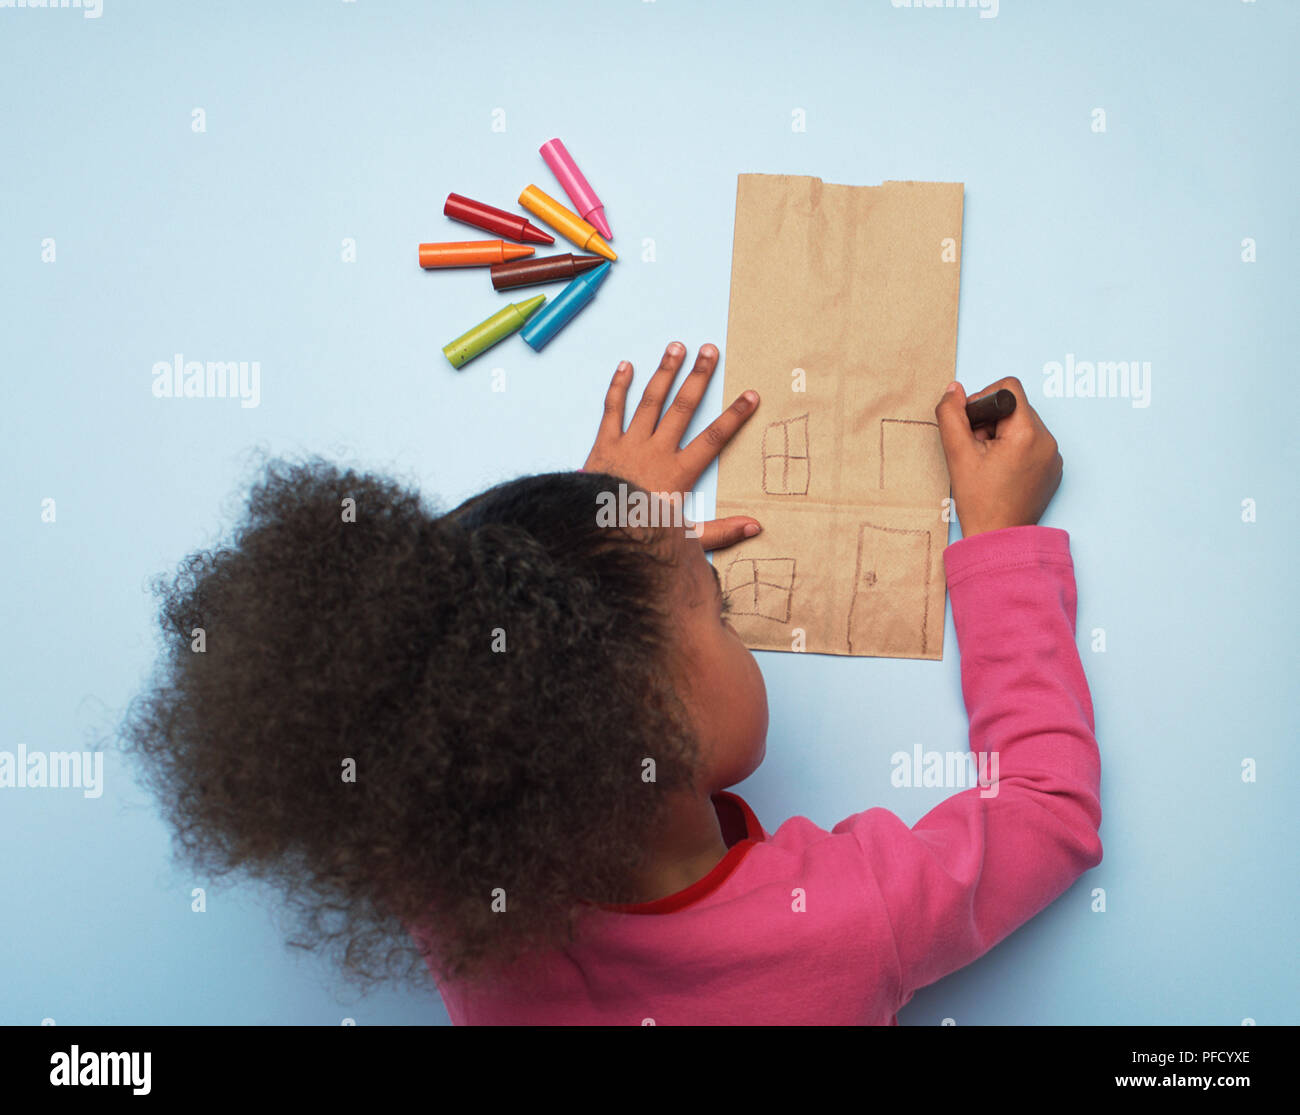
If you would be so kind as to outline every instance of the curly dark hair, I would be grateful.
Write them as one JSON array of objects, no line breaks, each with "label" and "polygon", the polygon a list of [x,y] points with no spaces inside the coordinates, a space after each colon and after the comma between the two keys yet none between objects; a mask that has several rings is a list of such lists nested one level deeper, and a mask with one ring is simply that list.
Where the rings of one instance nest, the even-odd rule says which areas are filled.
[{"label": "curly dark hair", "polygon": [[[664,822],[667,792],[694,785],[699,750],[676,690],[666,604],[672,562],[661,530],[597,526],[597,496],[627,482],[603,473],[536,474],[498,485],[442,515],[432,513],[414,488],[312,457],[301,463],[270,461],[231,540],[184,558],[175,576],[155,578],[164,648],[150,683],[130,704],[118,735],[123,749],[136,757],[185,858],[215,877],[237,869],[275,885],[301,921],[288,944],[338,955],[345,978],[364,990],[393,979],[474,979],[523,955],[574,940],[591,902],[636,902],[631,882],[645,866],[649,836]],[[647,757],[655,761],[656,780],[641,777]],[[492,910],[499,890],[506,895],[506,914]]]}]

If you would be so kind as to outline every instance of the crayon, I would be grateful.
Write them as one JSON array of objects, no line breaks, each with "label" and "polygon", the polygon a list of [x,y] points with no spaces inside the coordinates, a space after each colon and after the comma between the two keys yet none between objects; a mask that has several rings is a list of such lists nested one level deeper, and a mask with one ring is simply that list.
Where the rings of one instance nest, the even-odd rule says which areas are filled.
[{"label": "crayon", "polygon": [[521,328],[546,300],[546,295],[539,295],[520,303],[509,304],[442,348],[443,353],[455,368],[459,368],[478,355]]},{"label": "crayon", "polygon": [[521,333],[523,340],[538,352],[584,307],[594,298],[597,290],[609,273],[612,265],[606,261],[595,269],[579,276],[567,285],[546,309],[532,318]]},{"label": "crayon", "polygon": [[577,256],[570,254],[563,254],[496,264],[490,270],[492,284],[497,291],[506,289],[556,281],[568,281],[604,263],[603,257],[592,255]]},{"label": "crayon", "polygon": [[617,256],[593,226],[534,185],[529,185],[520,196],[519,203],[584,251],[595,252],[609,260],[616,260]]},{"label": "crayon", "polygon": [[612,239],[612,232],[605,217],[603,204],[578,167],[560,139],[554,137],[539,149],[541,154],[571,200],[577,213],[596,228],[605,239]]},{"label": "crayon", "polygon": [[1007,417],[1016,410],[1016,396],[1009,389],[1000,389],[995,394],[981,398],[967,404],[966,411],[972,430],[980,426],[993,425],[1000,419]]},{"label": "crayon", "polygon": [[419,243],[419,264],[424,269],[491,265],[520,259],[532,255],[536,249],[518,244],[508,244],[500,240],[476,241],[432,243]]},{"label": "crayon", "polygon": [[523,217],[454,193],[449,193],[444,206],[444,214],[450,218],[513,240],[550,245],[555,243],[554,237],[534,225]]}]

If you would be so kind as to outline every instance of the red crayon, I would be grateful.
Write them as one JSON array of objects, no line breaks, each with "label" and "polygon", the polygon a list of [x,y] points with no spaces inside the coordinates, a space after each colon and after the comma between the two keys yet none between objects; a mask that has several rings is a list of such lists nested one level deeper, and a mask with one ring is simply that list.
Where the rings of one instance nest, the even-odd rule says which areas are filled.
[{"label": "red crayon", "polygon": [[489,269],[494,289],[501,290],[556,281],[568,281],[606,262],[601,256],[564,254],[495,264]]},{"label": "red crayon", "polygon": [[444,214],[453,219],[517,241],[545,244],[554,244],[554,237],[534,225],[525,218],[454,193],[449,193],[444,208]]}]

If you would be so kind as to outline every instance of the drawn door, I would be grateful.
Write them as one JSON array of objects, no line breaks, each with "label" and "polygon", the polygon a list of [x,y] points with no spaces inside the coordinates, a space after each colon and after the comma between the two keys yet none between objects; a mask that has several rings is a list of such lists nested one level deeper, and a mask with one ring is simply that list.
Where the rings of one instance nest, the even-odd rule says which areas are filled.
[{"label": "drawn door", "polygon": [[877,646],[882,656],[922,656],[927,654],[929,634],[928,614],[931,541],[929,531],[892,528],[871,523],[860,523],[854,589],[848,624],[848,649]]}]

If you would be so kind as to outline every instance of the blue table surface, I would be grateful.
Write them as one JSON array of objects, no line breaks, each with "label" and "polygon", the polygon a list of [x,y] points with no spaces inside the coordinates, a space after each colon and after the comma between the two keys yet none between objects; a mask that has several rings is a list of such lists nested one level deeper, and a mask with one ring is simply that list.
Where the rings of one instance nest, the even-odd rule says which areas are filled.
[{"label": "blue table surface", "polygon": [[[969,392],[1013,374],[1062,446],[1065,480],[1042,522],[1069,530],[1078,583],[1078,641],[1094,699],[1102,757],[1105,861],[984,959],[916,995],[904,1023],[1297,1023],[1297,717],[1294,678],[1295,437],[1297,69],[1300,6],[1275,0],[1065,4],[1006,0],[989,10],[900,8],[887,1],[800,4],[315,2],[191,4],[107,0],[77,9],[0,9],[0,361],[8,393],[2,435],[8,501],[0,749],[70,750],[108,729],[153,665],[156,636],[147,580],[221,535],[241,509],[252,452],[318,453],[413,480],[444,508],[504,478],[583,464],[615,364],[632,360],[638,392],[669,340],[725,347],[736,174],[802,173],[853,185],[901,178],[965,183],[957,375]],[[354,1005],[339,998],[326,965],[294,959],[256,888],[211,886],[206,915],[191,914],[191,890],[210,883],[171,866],[166,829],[127,769],[110,754],[102,796],[0,789],[0,895],[0,955],[8,955],[0,1023],[446,1022],[436,992],[389,991]],[[772,711],[766,763],[737,788],[770,830],[799,813],[823,825],[880,804],[912,823],[951,791],[890,786],[891,754],[914,746],[963,748],[967,726],[950,612],[942,663],[760,653]],[[559,135],[605,202],[620,259],[595,301],[539,354],[515,336],[456,373],[440,347],[501,305],[483,273],[421,272],[417,242],[475,238],[440,212],[450,190],[510,209],[530,181],[562,197],[537,148]],[[195,361],[247,362],[257,398],[155,398],[154,366]],[[1149,395],[1081,398],[1049,392],[1050,367],[1068,361],[1149,363]],[[691,433],[725,406],[719,370]],[[700,481],[698,512],[712,512],[714,467]],[[482,19],[500,19],[516,33],[483,37]]]}]

